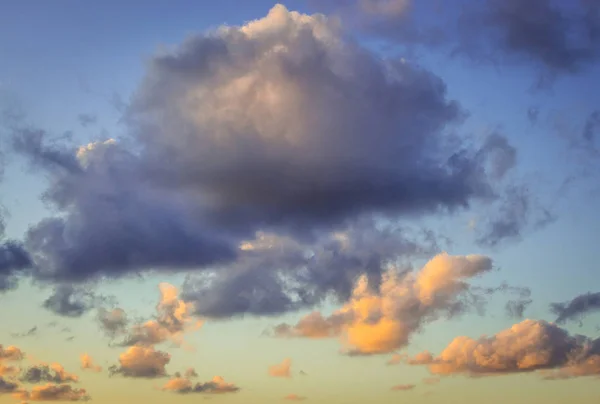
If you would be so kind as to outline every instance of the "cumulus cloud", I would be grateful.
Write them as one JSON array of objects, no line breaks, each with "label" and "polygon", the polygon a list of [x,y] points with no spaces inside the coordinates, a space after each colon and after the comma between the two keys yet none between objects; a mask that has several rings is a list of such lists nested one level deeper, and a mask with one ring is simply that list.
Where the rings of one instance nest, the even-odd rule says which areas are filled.
[{"label": "cumulus cloud", "polygon": [[417,385],[411,384],[399,384],[401,385],[396,385],[391,388],[392,391],[409,391],[413,390],[416,386]]},{"label": "cumulus cloud", "polygon": [[98,302],[98,297],[91,291],[81,288],[77,288],[68,284],[56,286],[52,294],[43,303],[43,307],[58,315],[66,317],[80,317],[92,309]]},{"label": "cumulus cloud", "polygon": [[593,293],[590,292],[577,296],[570,301],[558,303],[552,303],[550,306],[551,311],[557,316],[555,323],[562,324],[572,320],[578,320],[586,315],[600,310],[600,293]]},{"label": "cumulus cloud", "polygon": [[171,358],[168,353],[156,350],[152,347],[136,346],[132,346],[119,356],[119,365],[114,365],[109,368],[109,373],[112,375],[119,374],[125,377],[138,378],[154,378],[166,376],[166,371],[165,366],[169,363]]},{"label": "cumulus cloud", "polygon": [[29,383],[49,382],[58,384],[63,383],[78,382],[79,379],[77,375],[67,372],[62,365],[55,363],[50,364],[43,364],[31,366],[26,369],[20,379],[22,382]]},{"label": "cumulus cloud", "polygon": [[7,361],[18,361],[22,360],[25,356],[24,352],[19,348],[15,346],[7,346],[6,348],[0,344],[0,362]]},{"label": "cumulus cloud", "polygon": [[293,401],[303,401],[307,399],[307,397],[298,395],[296,394],[290,394],[284,397],[284,400]]},{"label": "cumulus cloud", "polygon": [[89,354],[85,353],[80,356],[81,368],[81,369],[86,370],[90,370],[94,372],[98,372],[102,371],[102,367],[95,364],[92,358]]},{"label": "cumulus cloud", "polygon": [[[491,154],[460,139],[453,129],[466,115],[457,102],[449,99],[443,80],[416,65],[395,60],[387,60],[347,38],[336,23],[321,15],[303,15],[277,5],[263,18],[238,27],[222,27],[210,33],[193,36],[175,49],[155,56],[125,115],[129,138],[117,141],[97,142],[83,150],[48,144],[44,130],[16,130],[14,148],[33,162],[51,180],[44,196],[59,214],[33,225],[24,240],[33,260],[31,272],[38,280],[79,282],[106,277],[118,277],[144,270],[176,271],[186,269],[227,272],[222,287],[239,287],[227,265],[247,253],[238,247],[259,232],[293,237],[311,247],[311,240],[325,232],[343,230],[359,218],[375,214],[393,218],[441,213],[468,207],[473,201],[486,201],[493,196],[492,183],[496,174],[485,171]],[[243,301],[231,303],[240,311],[273,312]],[[248,284],[248,293],[269,287],[269,277]],[[389,8],[372,0],[363,4],[371,11]],[[276,287],[274,297],[265,300],[288,302]],[[255,277],[242,270],[241,276]]]},{"label": "cumulus cloud", "polygon": [[183,299],[194,304],[196,314],[206,317],[221,318],[244,314],[274,315],[312,306],[332,297],[341,303],[350,297],[356,278],[365,273],[373,284],[378,284],[385,269],[391,265],[408,265],[407,258],[430,256],[440,250],[434,234],[418,231],[403,226],[381,224],[371,219],[364,219],[341,229],[321,235],[310,243],[272,233],[258,232],[254,238],[242,242],[240,248],[244,253],[230,271],[222,271],[210,276],[188,277],[181,290]]},{"label": "cumulus cloud", "polygon": [[31,391],[21,390],[14,393],[14,397],[21,400],[32,401],[87,401],[91,399],[85,389],[76,389],[69,385],[58,385],[50,383],[42,386],[34,386]]},{"label": "cumulus cloud", "polygon": [[290,358],[285,358],[282,363],[270,366],[268,370],[268,374],[273,377],[286,378],[291,378],[291,366],[292,362]]},{"label": "cumulus cloud", "polygon": [[108,310],[100,306],[97,313],[97,319],[99,323],[102,330],[109,336],[113,338],[117,336],[125,333],[129,322],[126,313],[123,309],[119,308],[115,308],[111,310]]},{"label": "cumulus cloud", "polygon": [[580,335],[572,335],[554,324],[546,322],[527,319],[491,337],[483,337],[476,339],[463,336],[455,338],[437,358],[428,352],[424,352],[409,360],[408,364],[419,365],[427,365],[431,373],[439,375],[464,374],[475,376],[529,372],[541,370],[552,371],[551,373],[545,373],[547,378],[564,378],[580,376],[600,376],[600,342]]},{"label": "cumulus cloud", "polygon": [[157,313],[156,318],[138,324],[134,324],[129,332],[118,345],[127,346],[137,345],[150,346],[170,340],[178,344],[182,344],[184,332],[197,329],[202,325],[202,322],[194,319],[191,315],[193,310],[193,305],[178,298],[178,289],[172,285],[165,283],[159,283],[160,299],[156,307]]},{"label": "cumulus cloud", "polygon": [[199,382],[194,384],[192,381],[187,378],[178,377],[171,379],[163,386],[162,390],[175,392],[181,394],[199,393],[208,394],[218,394],[235,393],[241,389],[234,384],[226,382],[222,376],[215,376],[212,380],[204,383]]},{"label": "cumulus cloud", "polygon": [[304,317],[295,325],[281,324],[275,327],[273,331],[276,336],[314,338],[342,337],[346,353],[363,355],[388,353],[407,345],[413,333],[418,332],[424,324],[437,318],[441,315],[455,315],[467,309],[469,302],[468,297],[469,285],[468,280],[492,269],[492,261],[487,257],[478,255],[454,256],[443,253],[431,259],[420,271],[402,274],[392,271],[385,273],[379,290],[373,290],[364,276],[357,282],[350,300],[328,317],[324,317],[320,312],[314,312]]}]

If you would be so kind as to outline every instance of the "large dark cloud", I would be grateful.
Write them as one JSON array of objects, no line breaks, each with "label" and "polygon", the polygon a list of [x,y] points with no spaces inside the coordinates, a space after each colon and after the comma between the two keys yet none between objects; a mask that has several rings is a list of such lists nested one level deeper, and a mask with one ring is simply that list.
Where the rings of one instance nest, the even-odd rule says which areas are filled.
[{"label": "large dark cloud", "polygon": [[312,1],[313,7],[337,11],[344,21],[368,34],[389,40],[396,44],[408,47],[421,46],[434,47],[448,50],[451,55],[463,56],[480,61],[502,64],[526,63],[542,70],[542,77],[549,78],[559,74],[572,74],[594,65],[600,55],[600,5],[594,0],[559,1],[551,0],[498,0],[441,2],[434,0],[415,1],[411,0],[356,0],[340,2],[330,0],[322,2]]},{"label": "large dark cloud", "polygon": [[557,315],[555,322],[561,324],[574,320],[578,320],[586,315],[600,310],[600,293],[593,293],[589,292],[578,296],[567,302],[555,303],[551,304],[550,308],[553,313]]},{"label": "large dark cloud", "polygon": [[[375,281],[387,265],[436,250],[430,232],[426,238],[372,224],[380,219],[409,220],[450,212],[498,199],[497,185],[515,165],[517,152],[500,134],[494,134],[477,145],[456,133],[467,112],[447,94],[445,83],[431,72],[403,60],[387,59],[348,39],[334,22],[321,15],[306,16],[275,6],[266,17],[239,27],[222,27],[208,34],[193,36],[178,47],[154,57],[124,116],[128,130],[127,138],[92,143],[77,149],[48,141],[45,131],[28,128],[14,129],[13,147],[49,179],[44,198],[57,214],[30,227],[24,243],[32,258],[31,272],[37,280],[66,284],[127,275],[143,270],[203,269],[211,282],[189,281],[184,295],[197,303],[198,313],[220,318],[237,313],[274,314],[315,304],[331,293],[347,299],[357,276],[364,272]],[[58,292],[49,305],[59,311],[78,314],[83,308]],[[285,250],[242,247],[259,243],[263,236],[285,241]]]}]

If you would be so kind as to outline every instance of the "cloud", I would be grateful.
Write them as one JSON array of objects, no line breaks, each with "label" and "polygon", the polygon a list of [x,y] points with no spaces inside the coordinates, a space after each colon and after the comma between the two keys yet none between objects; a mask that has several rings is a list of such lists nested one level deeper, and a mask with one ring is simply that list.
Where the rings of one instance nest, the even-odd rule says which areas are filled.
[{"label": "cloud", "polygon": [[183,343],[183,336],[185,332],[198,329],[202,324],[202,322],[194,319],[191,315],[193,308],[192,304],[186,302],[178,298],[178,291],[176,287],[167,283],[159,283],[160,299],[156,307],[157,313],[156,318],[139,324],[134,324],[128,333],[118,345],[125,346],[139,345],[150,346],[161,343],[167,340],[171,340],[177,344]]},{"label": "cloud", "polygon": [[15,338],[22,337],[27,337],[34,336],[37,334],[38,328],[36,325],[28,330],[22,333],[11,333],[11,336]]},{"label": "cloud", "polygon": [[97,115],[82,113],[77,116],[77,118],[81,126],[86,127],[94,125],[97,121]]},{"label": "cloud", "polygon": [[224,378],[220,376],[215,376],[211,381],[203,383],[198,382],[194,384],[192,381],[186,378],[175,378],[171,379],[163,386],[162,390],[175,392],[181,394],[199,393],[206,394],[222,394],[239,392],[240,388],[231,383],[225,382]]},{"label": "cloud", "polygon": [[20,379],[22,381],[26,383],[33,383],[48,382],[60,384],[61,383],[78,382],[79,379],[77,375],[67,372],[62,365],[55,363],[50,364],[41,364],[32,366],[26,369]]},{"label": "cloud", "polygon": [[286,378],[291,378],[291,363],[292,363],[290,358],[285,358],[281,364],[269,366],[268,373],[271,377]]},{"label": "cloud", "polygon": [[491,337],[482,337],[476,340],[465,336],[457,337],[436,357],[425,351],[407,362],[411,365],[427,365],[431,373],[439,375],[464,374],[476,376],[531,372],[540,370],[553,371],[545,378],[564,378],[580,376],[600,376],[600,342],[580,335],[572,335],[554,324],[546,322],[527,319]]},{"label": "cloud", "polygon": [[109,336],[113,338],[126,332],[128,321],[127,316],[124,310],[120,308],[115,308],[111,310],[106,309],[101,307],[102,308],[98,308],[97,319],[103,331]]},{"label": "cloud", "polygon": [[346,353],[363,355],[388,353],[407,345],[413,333],[418,332],[425,323],[435,320],[441,315],[456,315],[467,309],[469,304],[468,296],[469,286],[466,280],[492,270],[492,261],[487,257],[478,255],[454,256],[443,253],[434,257],[418,272],[399,274],[391,270],[385,274],[379,290],[373,290],[364,276],[357,282],[350,300],[328,317],[323,317],[321,313],[314,312],[304,317],[296,325],[280,324],[273,329],[274,335],[282,337],[325,338],[340,336],[344,344]]},{"label": "cloud", "polygon": [[92,309],[98,303],[98,298],[90,291],[81,288],[77,288],[71,285],[66,284],[55,287],[52,295],[43,302],[43,307],[60,316],[69,317],[80,317]]},{"label": "cloud", "polygon": [[15,393],[14,397],[21,400],[32,401],[87,401],[91,399],[85,389],[75,389],[68,385],[58,385],[50,383],[42,386],[35,386],[29,391],[21,390]]},{"label": "cloud", "polygon": [[440,250],[434,235],[425,231],[418,231],[402,226],[381,224],[371,219],[364,219],[336,231],[323,234],[309,243],[271,233],[258,232],[254,238],[240,243],[243,254],[235,265],[226,271],[220,271],[210,276],[187,277],[182,289],[182,298],[193,304],[197,315],[213,318],[226,318],[241,314],[274,315],[314,306],[332,297],[341,303],[350,298],[356,278],[365,273],[371,282],[378,284],[385,269],[391,264],[408,265],[408,258],[430,256]]},{"label": "cloud", "polygon": [[289,394],[283,398],[284,400],[293,401],[303,401],[307,399],[307,397],[298,395],[296,394]]},{"label": "cloud", "polygon": [[538,107],[532,106],[527,109],[527,117],[529,121],[533,124],[537,123],[539,116],[540,111]]},{"label": "cloud", "polygon": [[413,390],[416,386],[417,385],[411,384],[399,384],[401,385],[396,385],[391,388],[392,391],[409,391]]},{"label": "cloud", "polygon": [[[44,198],[58,213],[32,226],[24,240],[34,262],[29,272],[38,279],[50,282],[79,282],[130,275],[142,270],[226,272],[223,283],[238,285],[229,264],[248,253],[239,249],[240,244],[260,232],[292,237],[307,245],[324,232],[334,232],[366,216],[377,215],[395,219],[451,212],[494,197],[492,175],[485,170],[490,155],[453,134],[466,115],[458,103],[448,98],[444,81],[419,66],[395,60],[387,60],[348,38],[333,21],[323,16],[298,14],[278,4],[263,18],[239,27],[221,27],[211,33],[193,36],[175,49],[155,56],[124,117],[128,127],[127,137],[115,142],[96,142],[93,147],[85,147],[85,159],[77,156],[78,148],[48,144],[44,130],[15,130],[14,148],[50,179]],[[258,314],[276,311],[272,307],[254,310]],[[276,291],[272,300],[287,300]]]},{"label": "cloud", "polygon": [[94,372],[98,372],[102,371],[102,367],[95,364],[91,356],[86,353],[80,356],[81,365],[81,369],[86,370],[90,370]]},{"label": "cloud", "polygon": [[120,365],[114,365],[109,368],[109,373],[112,375],[119,374],[125,377],[138,378],[154,378],[166,376],[166,371],[165,367],[170,361],[170,356],[168,353],[156,350],[152,347],[136,346],[132,346],[119,356],[119,361]]},{"label": "cloud", "polygon": [[485,223],[482,230],[479,234],[476,241],[479,245],[490,248],[495,247],[507,240],[519,240],[523,237],[523,232],[529,229],[540,229],[553,222],[556,218],[549,210],[541,205],[531,194],[530,187],[526,184],[512,184],[506,190],[505,194],[500,202],[498,213],[490,217]]},{"label": "cloud", "polygon": [[577,320],[590,313],[600,310],[600,293],[594,293],[588,292],[588,293],[577,296],[570,301],[558,303],[553,303],[549,306],[551,310],[557,317],[555,321],[558,324],[562,324],[572,320]]},{"label": "cloud", "polygon": [[11,381],[7,380],[0,376],[0,396],[4,394],[16,392],[19,387],[18,384]]},{"label": "cloud", "polygon": [[29,255],[24,247],[22,242],[10,239],[6,240],[4,236],[5,228],[4,217],[0,209],[0,293],[17,288],[18,274],[22,271],[30,267],[32,263]]},{"label": "cloud", "polygon": [[4,346],[0,344],[0,362],[5,361],[19,361],[23,359],[25,355],[21,349],[15,346],[7,346],[5,349]]},{"label": "cloud", "polygon": [[505,310],[508,316],[512,318],[521,319],[524,317],[524,313],[527,308],[533,301],[530,299],[523,299],[521,300],[512,300],[508,301],[505,305]]},{"label": "cloud", "polygon": [[387,366],[396,365],[402,363],[406,358],[406,354],[398,354],[396,353],[392,355],[392,356],[386,363]]}]

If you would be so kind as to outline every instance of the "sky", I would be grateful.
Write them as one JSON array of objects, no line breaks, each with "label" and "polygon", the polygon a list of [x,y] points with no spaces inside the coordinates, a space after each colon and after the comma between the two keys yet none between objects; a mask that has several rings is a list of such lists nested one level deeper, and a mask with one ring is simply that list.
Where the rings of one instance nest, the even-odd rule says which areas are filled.
[{"label": "sky", "polygon": [[597,251],[600,192],[600,3],[596,0],[431,0],[151,1],[4,1],[0,20],[0,403],[92,400],[97,403],[189,403],[207,399],[223,403],[303,401],[332,404],[409,402],[414,403],[596,403],[600,397],[600,296]]}]

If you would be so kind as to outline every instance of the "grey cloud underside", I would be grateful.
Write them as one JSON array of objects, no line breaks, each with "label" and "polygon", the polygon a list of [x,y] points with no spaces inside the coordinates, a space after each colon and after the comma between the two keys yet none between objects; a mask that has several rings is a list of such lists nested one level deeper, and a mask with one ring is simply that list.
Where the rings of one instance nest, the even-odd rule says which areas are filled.
[{"label": "grey cloud underside", "polygon": [[[357,0],[346,3],[327,1],[341,7],[341,17],[369,34],[384,38],[408,47],[415,46],[441,47],[449,50],[451,55],[464,56],[479,61],[502,64],[523,62],[544,68],[546,77],[563,73],[572,74],[594,65],[600,56],[600,4],[594,0],[584,0],[571,2],[548,0],[487,0],[479,2],[461,1],[452,2],[422,1],[411,1],[402,13],[384,13],[376,14],[349,12],[342,5],[361,2]],[[437,11],[435,22],[430,18],[432,9]],[[320,9],[322,2],[314,1],[314,6]]]},{"label": "grey cloud underside", "polygon": [[555,323],[562,324],[570,321],[579,320],[589,314],[600,311],[600,293],[592,293],[588,293],[577,296],[570,301],[558,303],[552,303],[550,307],[551,311],[557,316]]},{"label": "grey cloud underside", "polygon": [[30,267],[32,263],[29,254],[25,249],[21,242],[14,240],[4,240],[4,231],[5,227],[4,222],[4,218],[0,210],[0,293],[9,290],[14,289],[17,285],[17,275],[22,271]]},{"label": "grey cloud underside", "polygon": [[[22,129],[14,132],[14,148],[50,179],[43,198],[59,213],[32,226],[25,236],[25,246],[33,262],[28,272],[41,281],[65,283],[126,276],[144,270],[202,270],[211,276],[211,287],[190,281],[185,292],[188,298],[199,301],[199,313],[219,317],[234,313],[273,314],[316,304],[329,293],[346,298],[357,275],[364,271],[376,280],[386,263],[434,250],[428,240],[363,224],[363,220],[377,216],[395,221],[451,212],[497,199],[496,185],[516,163],[515,150],[497,133],[480,145],[470,144],[454,133],[466,114],[457,102],[448,98],[445,84],[439,77],[417,66],[397,60],[386,60],[353,42],[322,16],[303,17],[276,6],[266,18],[243,27],[224,28],[206,35],[195,35],[172,51],[153,57],[145,78],[125,112],[130,137],[115,143],[97,143],[80,153],[62,144],[49,144],[44,130]],[[284,252],[263,250],[240,251],[239,244],[254,238],[260,232],[294,240]],[[344,249],[331,235],[349,230],[353,249]],[[65,306],[55,297],[57,310],[76,313],[82,308]],[[383,242],[380,247],[366,238]]]},{"label": "grey cloud underside", "polygon": [[77,288],[71,285],[60,285],[55,288],[53,292],[43,303],[43,307],[60,316],[69,317],[80,317],[95,307],[103,299],[99,296],[97,296],[92,292],[81,288]]},{"label": "grey cloud underside", "polygon": [[0,377],[0,394],[12,393],[18,390],[19,386],[18,384],[11,381],[7,380],[2,377]]}]

